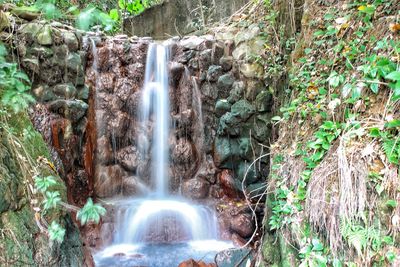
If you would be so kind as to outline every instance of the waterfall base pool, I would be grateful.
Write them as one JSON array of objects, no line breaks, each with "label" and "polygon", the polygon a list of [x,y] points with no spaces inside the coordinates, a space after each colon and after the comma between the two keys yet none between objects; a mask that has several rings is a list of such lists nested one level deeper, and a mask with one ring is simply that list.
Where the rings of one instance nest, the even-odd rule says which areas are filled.
[{"label": "waterfall base pool", "polygon": [[201,260],[207,263],[212,263],[216,254],[220,251],[231,248],[233,247],[232,243],[214,240],[203,240],[201,241],[194,241],[185,243],[169,244],[145,244],[139,245],[123,244],[111,246],[100,252],[94,255],[96,267],[112,267],[116,266],[127,267],[145,267],[177,267],[182,262],[189,259]]}]

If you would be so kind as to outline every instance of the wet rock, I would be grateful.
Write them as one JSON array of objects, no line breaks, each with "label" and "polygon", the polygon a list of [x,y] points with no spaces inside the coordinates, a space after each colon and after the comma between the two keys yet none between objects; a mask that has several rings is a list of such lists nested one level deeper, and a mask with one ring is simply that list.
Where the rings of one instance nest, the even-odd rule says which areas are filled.
[{"label": "wet rock", "polygon": [[129,115],[121,111],[117,111],[117,112],[113,114],[113,118],[110,120],[109,125],[109,131],[111,134],[112,138],[120,138],[124,137],[128,128],[129,124]]},{"label": "wet rock", "polygon": [[263,202],[265,202],[266,198],[266,183],[262,182],[258,183],[256,183],[248,185],[246,189],[246,191],[247,195],[251,198],[254,198]]},{"label": "wet rock", "polygon": [[71,99],[75,97],[76,95],[76,88],[70,83],[66,83],[68,84],[62,84],[56,85],[53,89],[54,94],[59,97],[66,99]]},{"label": "wet rock", "polygon": [[101,136],[97,141],[97,154],[96,154],[98,162],[106,165],[112,163],[114,160],[113,152],[110,141],[109,140],[106,136]]},{"label": "wet rock", "polygon": [[244,246],[247,242],[246,240],[236,233],[233,233],[231,237],[231,239],[234,245],[238,247],[240,247]]},{"label": "wet rock", "polygon": [[56,100],[49,103],[49,108],[51,112],[57,113],[69,119],[73,122],[77,122],[80,119],[85,115],[88,108],[88,104],[80,100],[70,100],[58,99],[60,100]]},{"label": "wet rock", "polygon": [[182,74],[184,70],[184,65],[178,62],[171,62],[169,65],[170,75],[171,79],[176,83],[173,84],[176,84],[181,78]]},{"label": "wet rock", "polygon": [[116,158],[121,166],[128,171],[132,171],[132,172],[136,171],[137,168],[139,164],[139,152],[138,152],[136,147],[134,146],[128,146],[118,151],[117,154]]},{"label": "wet rock", "polygon": [[231,104],[225,99],[220,99],[222,100],[218,100],[215,106],[215,111],[217,116],[219,117],[226,113],[227,112],[229,112],[231,108]]},{"label": "wet rock", "polygon": [[187,50],[189,51],[186,51],[179,57],[178,62],[185,64],[186,63],[190,60],[196,56],[196,51],[192,50]]},{"label": "wet rock", "polygon": [[231,74],[225,74],[221,76],[218,79],[217,85],[219,89],[220,90],[224,91],[227,95],[230,90],[234,82],[234,79]]},{"label": "wet rock", "polygon": [[254,222],[251,215],[249,214],[239,214],[239,215],[232,218],[231,225],[231,230],[239,234],[241,237],[246,238],[250,237],[253,233],[255,228]]},{"label": "wet rock", "polygon": [[172,159],[175,164],[184,165],[191,164],[189,163],[194,162],[194,156],[193,145],[188,139],[184,138],[179,138],[181,139],[178,139],[175,146],[173,147],[172,152]]},{"label": "wet rock", "polygon": [[218,65],[211,65],[208,70],[207,73],[207,81],[212,82],[216,82],[218,79],[222,74],[222,67]]},{"label": "wet rock", "polygon": [[237,166],[236,164],[235,168],[237,179],[235,180],[240,181],[240,185],[236,184],[237,188],[241,188],[241,184],[243,179],[245,179],[245,183],[244,183],[246,186],[253,183],[257,182],[258,178],[258,171],[257,173],[256,168],[254,165],[250,167],[250,159],[246,162],[241,161]]},{"label": "wet rock", "polygon": [[201,199],[205,198],[208,194],[209,190],[209,183],[203,179],[199,178],[194,178],[196,179],[191,179],[184,182],[182,186],[182,194],[187,197],[194,199]]},{"label": "wet rock", "polygon": [[121,166],[117,165],[104,166],[100,165],[96,169],[95,191],[98,197],[111,197],[117,195],[121,193],[122,187],[122,178],[128,176]]},{"label": "wet rock", "polygon": [[232,69],[233,61],[233,57],[229,56],[225,57],[222,57],[219,62],[219,63],[224,71],[228,71]]},{"label": "wet rock", "polygon": [[249,117],[255,113],[255,108],[247,101],[243,99],[232,105],[231,111],[234,116],[239,116],[242,121],[246,121]]},{"label": "wet rock", "polygon": [[118,77],[115,82],[114,92],[117,97],[118,103],[115,102],[113,106],[118,109],[121,109],[128,99],[132,93],[132,90],[134,87],[133,81],[126,77],[122,78],[123,77]]},{"label": "wet rock", "polygon": [[198,58],[193,58],[189,61],[188,65],[189,69],[193,71],[193,70],[195,71],[199,69],[199,62]]},{"label": "wet rock", "polygon": [[52,45],[53,43],[52,33],[52,29],[50,25],[45,25],[38,31],[37,36],[37,41],[40,45],[47,46]]},{"label": "wet rock", "polygon": [[232,86],[232,91],[231,89],[230,94],[227,100],[232,104],[238,101],[242,98],[243,98],[245,86],[243,81],[235,81]]},{"label": "wet rock", "polygon": [[261,79],[263,76],[264,71],[263,66],[258,63],[245,63],[240,66],[240,71],[243,76],[247,78],[254,78]]},{"label": "wet rock", "polygon": [[237,198],[239,195],[237,190],[235,186],[235,183],[232,171],[227,169],[222,170],[218,175],[218,181],[223,191],[223,194],[229,197],[230,198]]},{"label": "wet rock", "polygon": [[134,196],[143,195],[149,192],[149,189],[138,179],[139,178],[134,176],[131,176],[127,177],[123,177],[122,180],[122,192],[124,196]]}]

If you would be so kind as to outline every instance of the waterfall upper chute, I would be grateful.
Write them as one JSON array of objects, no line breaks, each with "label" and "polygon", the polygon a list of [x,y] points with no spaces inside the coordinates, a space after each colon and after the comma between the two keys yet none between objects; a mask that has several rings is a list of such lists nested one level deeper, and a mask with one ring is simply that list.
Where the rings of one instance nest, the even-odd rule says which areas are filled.
[{"label": "waterfall upper chute", "polygon": [[[154,182],[156,197],[161,197],[165,196],[167,192],[168,176],[168,139],[170,122],[168,84],[168,73],[167,69],[168,55],[168,48],[161,45],[154,44],[150,44],[148,50],[145,77],[141,100],[142,100],[139,112],[139,120],[142,128],[139,135],[146,135],[148,127],[152,127],[152,144],[150,148],[141,146],[141,151],[143,159],[150,150],[151,158],[151,177]],[[138,140],[145,139],[138,135]]]}]

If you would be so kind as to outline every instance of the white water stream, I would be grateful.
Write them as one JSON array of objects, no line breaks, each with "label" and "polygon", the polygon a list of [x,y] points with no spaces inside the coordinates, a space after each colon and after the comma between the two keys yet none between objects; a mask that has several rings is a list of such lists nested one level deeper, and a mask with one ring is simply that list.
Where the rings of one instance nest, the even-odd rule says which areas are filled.
[{"label": "white water stream", "polygon": [[[148,50],[144,85],[142,91],[140,110],[138,115],[140,124],[137,139],[139,151],[144,159],[150,152],[152,189],[147,197],[142,199],[132,198],[119,201],[116,215],[115,234],[112,245],[94,256],[97,266],[137,266],[134,264],[142,264],[146,266],[173,266],[183,260],[196,257],[201,258],[208,254],[212,259],[216,252],[231,247],[228,243],[217,241],[218,237],[217,220],[213,211],[205,206],[193,204],[179,197],[170,195],[168,191],[169,147],[170,120],[168,80],[168,70],[169,52],[167,47],[151,43]],[[165,264],[175,252],[179,253],[169,265]],[[124,259],[113,257],[120,254],[127,255],[129,259]],[[198,107],[201,103],[198,94],[195,101]],[[152,140],[149,142],[140,142],[140,140]],[[132,257],[132,255],[142,255],[138,258]],[[201,105],[198,112],[201,116]],[[159,258],[154,259],[154,255]]]}]

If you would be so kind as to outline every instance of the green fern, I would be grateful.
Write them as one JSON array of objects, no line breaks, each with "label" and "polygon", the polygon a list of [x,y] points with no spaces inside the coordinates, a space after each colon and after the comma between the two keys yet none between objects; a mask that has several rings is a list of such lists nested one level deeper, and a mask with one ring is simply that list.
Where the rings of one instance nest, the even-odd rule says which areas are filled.
[{"label": "green fern", "polygon": [[396,139],[394,139],[384,138],[382,146],[384,151],[390,163],[394,164],[399,165],[400,157],[400,141],[398,136]]}]

